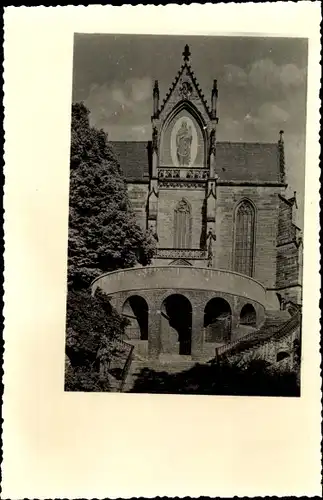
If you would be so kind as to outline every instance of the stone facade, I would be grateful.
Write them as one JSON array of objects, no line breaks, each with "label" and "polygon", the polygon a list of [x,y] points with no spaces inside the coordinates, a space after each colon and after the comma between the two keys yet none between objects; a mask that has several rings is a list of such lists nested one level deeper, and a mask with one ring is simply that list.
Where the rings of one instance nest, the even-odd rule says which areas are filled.
[{"label": "stone facade", "polygon": [[[219,296],[229,304],[230,315],[230,339],[239,337],[253,326],[239,325],[241,308],[248,303],[255,309],[257,327],[263,322],[266,309],[279,309],[283,299],[301,302],[301,280],[302,242],[299,229],[294,225],[294,212],[297,207],[296,196],[290,200],[284,196],[286,189],[283,132],[276,144],[216,142],[218,121],[217,112],[218,89],[216,79],[211,90],[210,107],[203,95],[190,64],[190,54],[187,46],[183,53],[184,61],[164,100],[160,104],[157,80],[153,91],[152,138],[148,143],[117,142],[112,145],[127,181],[129,195],[139,223],[144,229],[149,229],[157,236],[158,246],[152,266],[160,271],[146,274],[146,286],[140,288],[141,278],[136,276],[128,289],[124,289],[125,275],[120,272],[119,289],[115,287],[115,278],[103,281],[105,289],[113,298],[114,303],[121,313],[125,302],[133,294],[138,294],[146,300],[148,315],[148,340],[133,338],[139,349],[152,357],[158,356],[163,352],[177,352],[180,333],[172,331],[171,320],[163,310],[165,294],[181,295],[184,299],[173,299],[185,309],[184,298],[188,299],[186,313],[191,315],[190,332],[190,355],[200,357],[209,349],[207,337],[217,338],[217,328],[227,321],[224,309],[212,323],[213,333],[205,332],[205,308],[208,301]],[[230,284],[236,271],[242,269],[247,290],[230,289]],[[181,282],[174,283],[173,277],[166,272],[167,267],[172,269],[176,267],[187,270],[177,275],[180,280],[185,274],[185,287]],[[226,272],[227,286],[223,286],[223,276],[217,281],[211,272],[217,269]],[[261,295],[249,297],[246,291],[253,287]],[[159,277],[162,273],[170,278],[161,284]],[[212,283],[212,289],[203,285],[207,282]],[[259,281],[262,288],[251,285]],[[229,340],[223,333],[222,343]],[[248,267],[243,265],[248,258]]]}]

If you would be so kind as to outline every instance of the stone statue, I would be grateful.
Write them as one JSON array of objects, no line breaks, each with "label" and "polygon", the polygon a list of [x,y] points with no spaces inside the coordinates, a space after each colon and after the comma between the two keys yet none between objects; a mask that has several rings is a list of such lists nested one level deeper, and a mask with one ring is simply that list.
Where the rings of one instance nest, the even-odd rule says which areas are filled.
[{"label": "stone statue", "polygon": [[177,133],[176,139],[177,155],[178,161],[180,166],[188,166],[190,162],[191,158],[191,152],[192,134],[191,127],[186,124],[188,123],[184,120],[181,125]]},{"label": "stone statue", "polygon": [[153,151],[157,151],[158,149],[158,132],[156,127],[154,127],[153,130],[152,139],[152,143]]},{"label": "stone statue", "polygon": [[216,237],[211,230],[210,230],[207,236],[208,243],[207,252],[207,258],[208,264],[207,262],[207,267],[212,267],[213,263],[213,241],[217,240],[216,239]]},{"label": "stone statue", "polygon": [[158,236],[156,229],[153,225],[150,225],[149,230],[149,232],[154,239],[158,242],[159,241]]}]

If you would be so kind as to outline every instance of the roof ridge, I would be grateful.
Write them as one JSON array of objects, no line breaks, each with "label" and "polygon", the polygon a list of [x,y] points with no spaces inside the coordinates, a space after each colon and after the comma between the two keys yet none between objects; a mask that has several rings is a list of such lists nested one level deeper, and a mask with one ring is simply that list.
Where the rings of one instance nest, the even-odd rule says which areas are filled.
[{"label": "roof ridge", "polygon": [[277,143],[275,142],[268,142],[250,141],[217,141],[217,145],[220,144],[232,144],[243,145],[243,144],[264,145],[277,146]]}]

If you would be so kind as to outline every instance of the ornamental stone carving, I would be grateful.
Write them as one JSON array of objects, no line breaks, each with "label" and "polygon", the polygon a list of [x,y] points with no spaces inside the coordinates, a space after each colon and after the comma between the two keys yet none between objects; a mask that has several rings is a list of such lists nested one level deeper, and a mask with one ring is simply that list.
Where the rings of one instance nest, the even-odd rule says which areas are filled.
[{"label": "ornamental stone carving", "polygon": [[174,259],[181,258],[188,259],[205,260],[207,256],[207,252],[205,250],[197,249],[164,249],[158,248],[157,251],[156,257],[159,258],[165,258],[165,259],[169,258]]},{"label": "ornamental stone carving", "polygon": [[182,98],[185,99],[189,99],[191,95],[193,90],[191,85],[190,82],[184,80],[180,88],[180,93]]},{"label": "ornamental stone carving", "polygon": [[206,169],[172,169],[164,168],[158,170],[158,179],[174,179],[203,180],[207,180],[210,172]]}]

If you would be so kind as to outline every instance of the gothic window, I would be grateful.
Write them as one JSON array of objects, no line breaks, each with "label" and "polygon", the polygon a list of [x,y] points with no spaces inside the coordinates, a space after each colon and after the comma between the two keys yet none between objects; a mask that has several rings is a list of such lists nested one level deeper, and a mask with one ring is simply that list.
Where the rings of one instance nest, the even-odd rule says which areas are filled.
[{"label": "gothic window", "polygon": [[182,199],[177,205],[175,209],[174,224],[174,248],[190,248],[191,240],[191,212],[189,204],[186,200]]},{"label": "gothic window", "polygon": [[245,200],[239,204],[236,211],[235,218],[234,252],[234,271],[250,276],[254,275],[253,274],[254,243],[255,215],[253,206],[249,201]]}]

